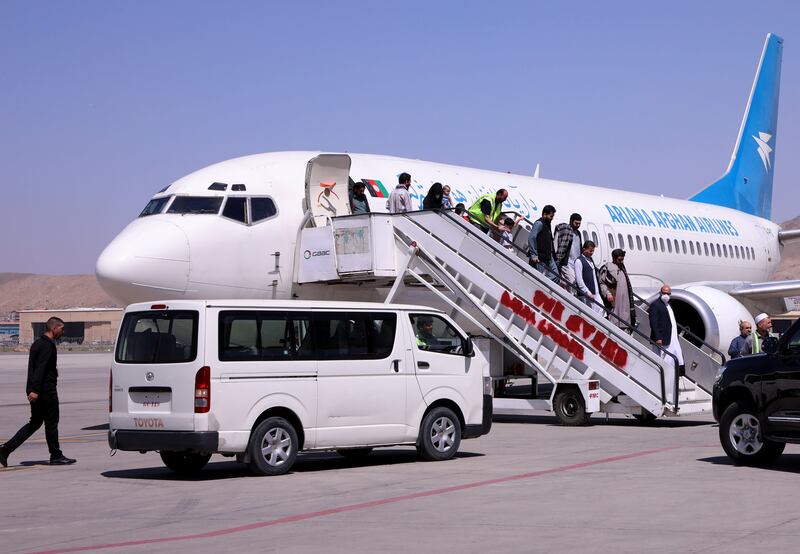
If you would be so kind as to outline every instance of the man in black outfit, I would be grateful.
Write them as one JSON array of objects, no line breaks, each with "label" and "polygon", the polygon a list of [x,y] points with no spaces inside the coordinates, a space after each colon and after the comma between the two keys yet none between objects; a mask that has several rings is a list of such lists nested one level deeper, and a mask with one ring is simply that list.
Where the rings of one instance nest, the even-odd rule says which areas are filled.
[{"label": "man in black outfit", "polygon": [[60,318],[52,317],[47,320],[45,333],[33,343],[30,350],[26,388],[27,398],[31,406],[31,420],[17,432],[14,437],[0,447],[0,465],[7,467],[8,456],[44,424],[51,465],[69,465],[77,460],[65,457],[60,449],[58,438],[59,404],[57,393],[57,350],[55,342],[64,334],[64,322]]}]

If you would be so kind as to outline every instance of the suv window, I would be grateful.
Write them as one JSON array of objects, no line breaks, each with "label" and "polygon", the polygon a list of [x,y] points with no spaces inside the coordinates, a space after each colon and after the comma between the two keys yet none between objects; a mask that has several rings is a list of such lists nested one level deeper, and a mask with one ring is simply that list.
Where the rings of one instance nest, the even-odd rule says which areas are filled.
[{"label": "suv window", "polygon": [[302,353],[306,343],[311,344],[308,335],[310,314],[302,312],[236,311],[222,311],[219,317],[219,360],[224,361],[258,361],[298,359],[303,357]]},{"label": "suv window", "polygon": [[448,354],[463,355],[466,339],[450,324],[440,316],[429,314],[411,314],[410,316],[416,339],[417,349]]},{"label": "suv window", "polygon": [[388,357],[394,349],[396,329],[396,313],[381,313],[352,312],[348,313],[313,313],[312,329],[317,359],[327,360],[344,359],[382,359]]},{"label": "suv window", "polygon": [[194,361],[197,353],[197,332],[198,312],[194,311],[155,311],[127,313],[121,325],[120,339],[117,346],[115,357],[118,363],[178,363]]}]

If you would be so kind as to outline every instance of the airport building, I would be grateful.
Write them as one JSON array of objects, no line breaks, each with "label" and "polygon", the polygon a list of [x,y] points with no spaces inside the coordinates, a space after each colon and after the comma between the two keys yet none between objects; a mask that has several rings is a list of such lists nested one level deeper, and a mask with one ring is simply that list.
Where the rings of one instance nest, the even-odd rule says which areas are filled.
[{"label": "airport building", "polygon": [[46,322],[51,317],[57,317],[65,321],[65,331],[62,341],[83,344],[92,344],[111,343],[116,340],[116,336],[121,321],[123,310],[118,308],[75,308],[71,309],[39,310],[21,310],[19,324],[19,339],[21,344],[30,344],[45,331]]}]

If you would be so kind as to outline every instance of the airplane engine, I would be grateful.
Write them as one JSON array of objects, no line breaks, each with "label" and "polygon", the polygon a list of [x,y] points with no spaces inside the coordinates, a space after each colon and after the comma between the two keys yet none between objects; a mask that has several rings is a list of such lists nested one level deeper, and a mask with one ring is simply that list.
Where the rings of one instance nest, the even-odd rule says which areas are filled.
[{"label": "airplane engine", "polygon": [[[670,303],[678,323],[689,328],[691,332],[710,345],[720,350],[727,355],[727,349],[732,339],[739,334],[738,321],[747,320],[753,323],[753,319],[749,311],[737,300],[725,292],[703,285],[689,285],[681,288],[673,288]],[[687,341],[696,342],[691,337],[687,336]],[[649,301],[655,300],[658,296],[652,296]]]}]

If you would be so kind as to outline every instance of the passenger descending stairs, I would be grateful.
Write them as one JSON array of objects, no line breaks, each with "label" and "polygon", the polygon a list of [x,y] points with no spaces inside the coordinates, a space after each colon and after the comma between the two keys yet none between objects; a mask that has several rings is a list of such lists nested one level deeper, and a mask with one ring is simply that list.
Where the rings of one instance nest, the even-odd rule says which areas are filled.
[{"label": "passenger descending stairs", "polygon": [[[464,318],[485,328],[489,336],[497,340],[553,385],[554,394],[560,385],[599,380],[601,412],[649,413],[655,416],[679,414],[685,402],[691,401],[692,412],[710,409],[710,397],[697,399],[695,384],[684,378],[677,378],[675,359],[667,355],[666,359],[653,352],[653,346],[645,336],[625,332],[568,292],[528,266],[527,261],[510,252],[452,212],[425,211],[390,216],[398,245],[407,253],[403,270],[404,276],[412,276],[451,305],[453,318]],[[495,404],[498,413],[521,413],[544,406],[535,400],[497,398]],[[429,280],[432,276],[453,292],[447,296]]]}]

